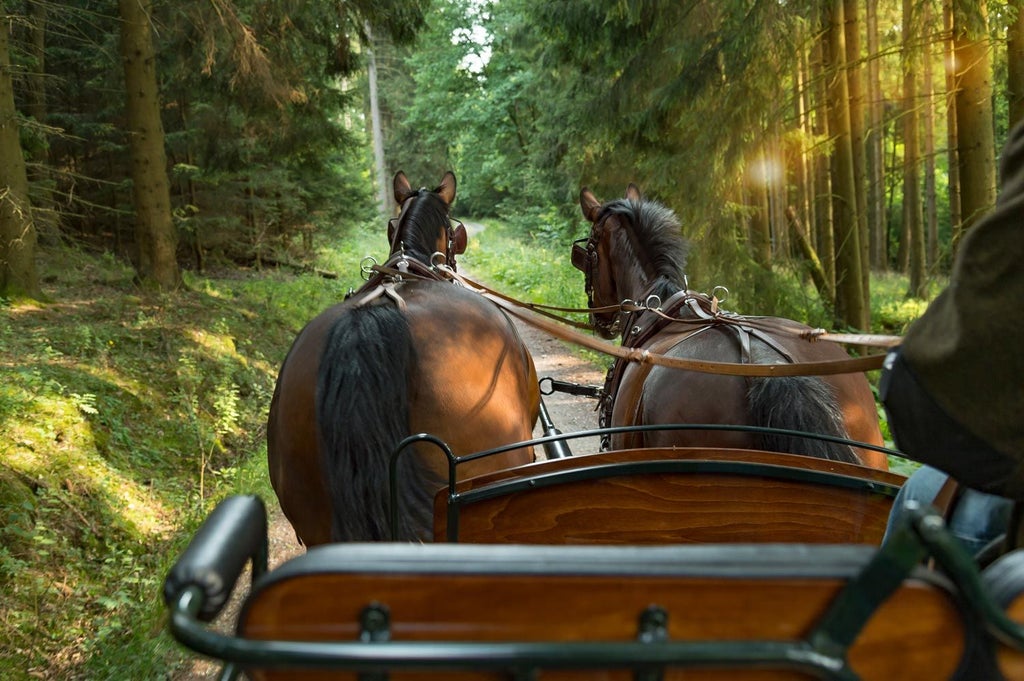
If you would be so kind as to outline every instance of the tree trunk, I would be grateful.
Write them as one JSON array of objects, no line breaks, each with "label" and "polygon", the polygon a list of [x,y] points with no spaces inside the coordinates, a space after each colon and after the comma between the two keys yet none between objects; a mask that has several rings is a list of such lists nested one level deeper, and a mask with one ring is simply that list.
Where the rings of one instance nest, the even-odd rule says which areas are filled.
[{"label": "tree trunk", "polygon": [[[49,6],[44,2],[30,2],[28,7],[30,26],[30,50],[34,66],[26,76],[27,94],[25,112],[41,125],[46,123],[47,116],[46,63],[45,40]],[[57,210],[53,195],[54,188],[49,169],[48,148],[44,145],[37,145],[31,156],[32,165],[28,168],[31,200],[33,207],[33,220],[40,240],[56,241],[58,237]]]},{"label": "tree trunk", "polygon": [[[772,265],[772,259],[770,229],[770,211],[769,190],[766,177],[756,177],[748,179],[751,214],[749,221],[749,234],[751,253],[754,260],[762,267],[770,270]],[[758,176],[762,173],[754,173]]]},{"label": "tree trunk", "polygon": [[769,228],[770,244],[773,254],[787,257],[789,252],[789,242],[786,216],[785,211],[789,204],[787,193],[788,178],[786,176],[787,161],[782,143],[782,134],[777,121],[772,124],[769,148],[771,161],[770,172],[769,197],[770,221]]},{"label": "tree trunk", "polygon": [[826,72],[830,77],[827,99],[830,131],[835,148],[832,157],[833,198],[832,202],[836,247],[836,310],[839,322],[846,327],[864,330],[868,329],[870,320],[863,284],[857,210],[857,198],[852,135],[850,122],[849,97],[845,66],[846,54],[844,27],[843,0],[833,0],[826,33],[829,44],[828,56],[830,63]]},{"label": "tree trunk", "polygon": [[909,268],[909,286],[906,297],[924,298],[925,265],[924,260],[924,229],[923,225],[919,167],[920,160],[919,141],[920,118],[917,85],[917,76],[920,52],[918,31],[920,27],[915,9],[915,0],[903,0],[902,16],[903,36],[902,64],[903,76],[903,124],[904,154],[903,211],[904,233],[908,238],[906,246]]},{"label": "tree trunk", "polygon": [[924,219],[926,246],[926,271],[937,265],[939,256],[935,148],[935,96],[933,72],[933,43],[931,38],[935,20],[930,0],[921,6],[923,33],[924,38],[921,49],[923,53],[922,78],[925,87],[923,108],[924,184]]},{"label": "tree trunk", "polygon": [[861,27],[859,5],[862,0],[844,0],[844,37],[846,45],[846,67],[849,96],[849,107],[851,146],[854,172],[854,188],[856,199],[856,226],[858,233],[858,243],[860,248],[861,278],[864,299],[868,301],[870,288],[869,249],[869,241],[867,222],[867,198],[866,193],[867,177],[865,147],[865,114],[861,41]]},{"label": "tree trunk", "polygon": [[[823,295],[823,302],[829,310],[835,310],[836,300],[835,249],[831,195],[832,195],[829,157],[819,151],[814,156],[815,194],[814,198],[816,218],[814,228],[817,250],[824,270],[827,295]],[[813,115],[815,123],[814,130],[816,139],[822,139],[830,134],[827,111],[826,64],[827,40],[824,38],[816,42],[812,49],[811,81],[816,84],[816,103]]]},{"label": "tree trunk", "polygon": [[992,102],[992,71],[990,62],[987,23],[987,2],[980,0],[976,3],[965,0],[954,0],[954,37],[956,72],[956,107],[962,222],[961,228],[954,236],[954,249],[964,233],[994,205],[996,196],[995,151]]},{"label": "tree trunk", "polygon": [[796,70],[794,103],[796,108],[795,115],[801,130],[799,149],[797,153],[796,166],[798,176],[795,183],[796,195],[792,202],[800,207],[798,215],[802,215],[805,224],[815,225],[814,197],[815,191],[815,180],[812,168],[812,158],[809,142],[812,138],[813,130],[810,113],[811,105],[807,54],[805,50],[801,50],[800,57]]},{"label": "tree trunk", "polygon": [[18,122],[13,89],[9,41],[9,22],[0,14],[0,296],[8,298],[19,297],[40,298],[41,294],[35,262],[36,234],[32,216],[26,167],[20,143]]},{"label": "tree trunk", "polygon": [[367,51],[369,96],[371,115],[371,135],[373,142],[374,159],[378,193],[378,204],[381,215],[389,218],[393,212],[393,201],[387,176],[383,138],[383,128],[378,96],[377,69],[370,24],[366,22],[364,27],[368,42]]},{"label": "tree trunk", "polygon": [[789,206],[786,211],[786,217],[795,240],[806,262],[812,281],[820,295],[824,297],[828,292],[825,272],[821,262],[806,233],[794,208]]},{"label": "tree trunk", "polygon": [[138,249],[136,268],[141,280],[163,289],[173,289],[181,285],[181,276],[176,257],[177,236],[171,215],[169,183],[166,166],[166,157],[155,66],[155,53],[150,26],[151,0],[119,0],[121,23],[121,48],[125,77],[127,122],[132,171],[135,232]]},{"label": "tree trunk", "polygon": [[952,235],[958,235],[962,226],[962,218],[960,192],[959,156],[957,146],[956,93],[956,70],[954,64],[953,17],[952,0],[945,0],[943,7],[943,21],[945,38],[943,42],[946,79],[947,164],[948,174],[948,195],[951,231]]},{"label": "tree trunk", "polygon": [[880,53],[877,11],[878,0],[867,0],[865,19],[866,26],[868,59],[867,64],[867,85],[868,97],[867,107],[868,125],[865,141],[867,176],[866,194],[867,198],[867,220],[869,236],[869,267],[880,271],[888,267],[886,255],[887,227],[885,204],[884,121],[884,113],[880,79]]},{"label": "tree trunk", "polygon": [[1016,20],[1008,27],[1007,38],[1007,96],[1009,108],[1009,129],[1013,129],[1015,125],[1024,119],[1024,0],[1011,0],[1007,3],[1016,10]]}]

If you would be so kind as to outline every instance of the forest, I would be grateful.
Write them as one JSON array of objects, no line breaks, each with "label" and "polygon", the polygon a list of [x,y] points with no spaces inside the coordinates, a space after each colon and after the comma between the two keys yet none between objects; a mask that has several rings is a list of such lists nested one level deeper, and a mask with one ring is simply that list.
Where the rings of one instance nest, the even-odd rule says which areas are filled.
[{"label": "forest", "polygon": [[866,330],[870,323],[870,272],[891,269],[909,274],[909,296],[926,297],[927,286],[947,268],[959,237],[994,200],[997,149],[1022,108],[1018,3],[977,1],[709,2],[346,2],[63,2],[8,2],[0,50],[0,118],[4,119],[0,181],[7,188],[0,220],[0,292],[38,296],[34,250],[65,239],[130,259],[142,280],[166,289],[180,285],[180,268],[203,269],[211,256],[238,263],[289,262],[309,255],[327,228],[354,224],[379,210],[388,211],[387,180],[398,168],[415,177],[432,177],[450,168],[462,179],[459,212],[509,219],[525,233],[567,240],[574,230],[575,200],[581,184],[613,197],[631,180],[676,209],[705,254],[693,276],[719,276],[724,269],[769,286],[772,269],[799,266],[839,325]]},{"label": "forest", "polygon": [[499,222],[502,236],[535,246],[514,278],[539,299],[584,228],[578,204],[581,186],[614,199],[632,182],[676,211],[696,250],[687,274],[698,289],[727,285],[738,312],[796,317],[837,329],[899,333],[907,319],[886,314],[874,301],[881,282],[899,281],[896,299],[919,311],[944,283],[962,235],[996,202],[998,153],[1010,129],[1024,118],[1024,17],[1019,0],[318,0],[0,0],[0,539],[0,676],[10,678],[171,678],[181,658],[161,630],[158,578],[215,497],[265,478],[263,418],[281,356],[300,324],[358,280],[357,264],[394,211],[390,179],[398,170],[426,185],[453,169],[459,180],[456,217]]}]

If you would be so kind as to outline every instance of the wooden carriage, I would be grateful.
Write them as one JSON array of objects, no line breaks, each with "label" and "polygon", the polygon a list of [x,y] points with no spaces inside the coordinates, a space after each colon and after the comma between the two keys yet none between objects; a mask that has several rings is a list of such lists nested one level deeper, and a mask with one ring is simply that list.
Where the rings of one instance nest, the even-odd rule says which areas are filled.
[{"label": "wooden carriage", "polygon": [[[437,493],[434,544],[336,544],[316,547],[267,573],[265,509],[257,497],[232,497],[214,511],[164,582],[172,633],[191,650],[225,661],[222,679],[244,672],[257,679],[327,678],[704,679],[1024,679],[1024,551],[1009,552],[981,571],[930,509],[916,509],[883,547],[878,545],[900,476],[846,464],[792,459],[792,455],[752,451],[671,449],[617,451],[552,460],[455,483]],[[254,580],[231,636],[204,626],[219,613],[248,562]]]}]

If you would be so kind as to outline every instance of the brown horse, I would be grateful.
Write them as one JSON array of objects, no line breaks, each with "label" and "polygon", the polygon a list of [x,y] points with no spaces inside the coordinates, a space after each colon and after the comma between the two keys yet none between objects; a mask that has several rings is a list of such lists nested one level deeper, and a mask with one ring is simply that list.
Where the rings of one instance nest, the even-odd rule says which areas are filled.
[{"label": "brown horse", "polygon": [[[431,535],[433,494],[447,482],[448,459],[440,449],[422,444],[399,457],[399,534],[390,537],[389,460],[398,443],[411,434],[428,433],[446,442],[456,457],[531,438],[540,400],[534,362],[509,319],[491,303],[463,287],[434,277],[438,261],[453,262],[465,245],[464,227],[452,231],[448,208],[455,196],[456,177],[448,172],[436,190],[413,190],[401,171],[394,178],[394,195],[402,210],[389,229],[392,256],[382,269],[386,274],[371,279],[360,291],[321,313],[300,332],[283,363],[270,408],[268,426],[268,457],[271,480],[283,511],[306,546],[334,541],[427,540]],[[522,449],[458,466],[461,478],[533,461],[532,450]]]},{"label": "brown horse", "polygon": [[[589,237],[573,244],[573,264],[584,272],[593,326],[605,338],[621,337],[622,345],[679,358],[759,364],[822,361],[849,357],[841,347],[826,341],[811,342],[799,336],[811,328],[787,319],[771,317],[745,317],[721,311],[714,299],[687,290],[683,270],[688,249],[677,216],[665,206],[643,198],[637,186],[630,184],[625,198],[603,204],[585,187],[581,192],[581,209],[592,226]],[[679,423],[761,426],[855,440],[878,446],[883,444],[873,395],[864,374],[840,374],[821,378],[805,376],[758,378],[710,374],[618,360],[609,373],[602,410],[602,425],[618,426]],[[755,448],[834,459],[887,469],[885,454],[836,442],[765,432],[717,430],[675,430],[617,434],[611,440],[612,449],[641,446],[713,446]]]}]

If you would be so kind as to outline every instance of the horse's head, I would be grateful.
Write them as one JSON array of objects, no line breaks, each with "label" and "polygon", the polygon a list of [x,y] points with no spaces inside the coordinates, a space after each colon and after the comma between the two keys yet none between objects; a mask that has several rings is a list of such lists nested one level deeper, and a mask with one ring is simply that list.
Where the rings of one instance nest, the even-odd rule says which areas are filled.
[{"label": "horse's head", "polygon": [[644,199],[637,185],[629,183],[624,198],[602,204],[588,188],[581,189],[580,204],[584,216],[591,224],[590,236],[573,242],[572,264],[584,273],[589,306],[593,309],[612,308],[591,313],[591,323],[597,332],[606,338],[615,338],[623,332],[622,326],[625,315],[616,307],[629,298],[643,304],[649,295],[664,296],[667,288],[678,290],[683,284],[682,266],[685,262],[686,242],[682,236],[678,219],[673,212],[658,202]]},{"label": "horse's head", "polygon": [[446,172],[439,186],[432,190],[425,188],[413,190],[404,172],[400,171],[394,176],[393,185],[394,197],[401,210],[398,216],[389,220],[388,235],[391,256],[401,252],[428,265],[434,265],[439,258],[454,269],[456,264],[455,257],[465,251],[467,240],[466,230],[463,224],[450,218],[450,206],[455,199],[456,187],[456,176],[451,172]]},{"label": "horse's head", "polygon": [[[591,309],[619,305],[625,294],[619,287],[620,273],[613,255],[613,244],[617,234],[622,234],[621,215],[608,209],[587,187],[581,189],[580,202],[583,215],[591,224],[590,236],[574,241],[572,251],[572,264],[583,272],[588,304]],[[624,316],[618,309],[601,312],[592,312],[590,321],[595,330],[605,338],[616,338],[620,333]],[[640,190],[632,182],[627,189],[626,201],[640,201]]]}]

